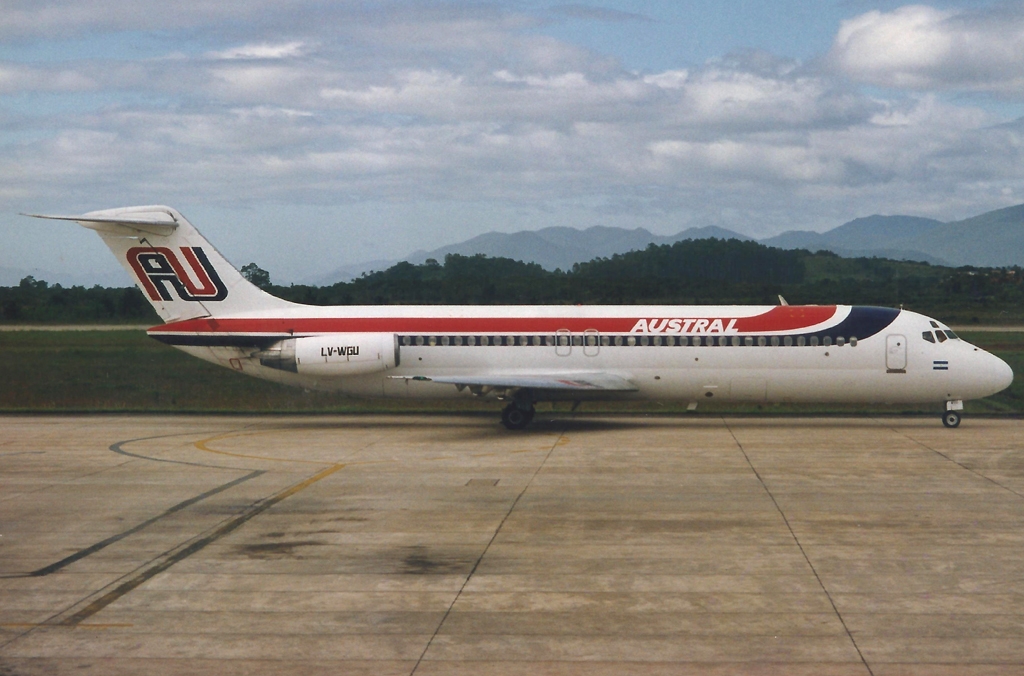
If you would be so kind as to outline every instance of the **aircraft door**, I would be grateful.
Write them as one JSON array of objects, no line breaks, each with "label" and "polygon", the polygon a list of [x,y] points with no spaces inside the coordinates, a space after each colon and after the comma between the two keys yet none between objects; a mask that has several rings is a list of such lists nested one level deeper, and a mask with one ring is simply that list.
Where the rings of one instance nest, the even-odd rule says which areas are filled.
[{"label": "aircraft door", "polygon": [[556,332],[555,339],[555,348],[557,356],[570,356],[572,349],[572,337],[568,329],[560,329]]},{"label": "aircraft door", "polygon": [[594,329],[588,329],[584,332],[583,341],[583,351],[585,356],[591,357],[598,356],[600,349],[600,336],[598,331]]},{"label": "aircraft door", "polygon": [[906,339],[904,335],[893,334],[886,337],[886,364],[887,372],[892,373],[905,373],[907,364],[907,352]]}]

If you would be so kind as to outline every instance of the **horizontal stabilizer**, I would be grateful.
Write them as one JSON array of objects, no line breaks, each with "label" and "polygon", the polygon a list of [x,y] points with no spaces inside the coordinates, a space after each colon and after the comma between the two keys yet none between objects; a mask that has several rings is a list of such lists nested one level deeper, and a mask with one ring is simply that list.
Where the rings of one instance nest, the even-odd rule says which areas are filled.
[{"label": "horizontal stabilizer", "polygon": [[547,374],[492,374],[445,376],[391,376],[392,378],[416,380],[455,385],[459,387],[483,387],[495,389],[524,389],[582,391],[637,391],[638,387],[627,379],[613,374],[598,372],[567,372]]},{"label": "horizontal stabilizer", "polygon": [[119,213],[92,212],[87,214],[71,216],[65,215],[23,214],[23,215],[37,218],[78,222],[85,227],[100,231],[115,232],[119,229],[127,229],[129,234],[140,232],[160,236],[169,236],[179,225],[173,215],[167,211],[155,209],[151,211],[139,211],[117,210]]}]

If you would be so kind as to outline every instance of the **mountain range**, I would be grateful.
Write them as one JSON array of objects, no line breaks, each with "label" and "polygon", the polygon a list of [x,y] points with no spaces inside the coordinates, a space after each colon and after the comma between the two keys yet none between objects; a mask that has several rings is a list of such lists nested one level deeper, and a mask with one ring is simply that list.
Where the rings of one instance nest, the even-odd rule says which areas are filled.
[{"label": "mountain range", "polygon": [[[899,260],[926,261],[936,265],[992,267],[1024,265],[1024,203],[952,222],[904,215],[875,215],[856,219],[825,232],[797,230],[758,240],[765,245],[786,249],[828,250],[845,257],[881,257]],[[489,232],[459,243],[451,244],[429,251],[416,251],[399,260],[378,260],[345,266],[308,281],[317,285],[327,285],[352,279],[370,271],[387,269],[401,260],[420,265],[431,258],[442,262],[446,254],[474,255],[479,254],[537,263],[546,269],[571,269],[574,264],[646,248],[649,244],[663,245],[683,240],[709,238],[751,240],[748,236],[716,226],[690,228],[670,236],[658,236],[643,228],[629,229],[601,226],[585,228],[555,227],[511,233]],[[125,286],[131,283],[126,273],[119,271],[87,279],[71,274],[59,274],[43,270],[0,268],[0,286],[16,285],[24,276],[30,275],[51,283],[114,286]]]},{"label": "mountain range", "polygon": [[[898,215],[889,216],[875,215],[856,219],[825,232],[793,230],[758,241],[766,245],[786,249],[828,250],[845,257],[880,257],[901,260],[925,261],[937,265],[992,267],[1024,265],[1024,204],[984,213],[964,220],[947,222],[926,218]],[[401,260],[419,264],[431,259],[442,261],[446,254],[474,255],[479,254],[537,263],[546,269],[570,269],[573,264],[645,248],[651,244],[670,244],[681,240],[709,238],[752,240],[748,236],[717,226],[691,228],[669,236],[656,235],[643,228],[629,229],[601,226],[582,229],[555,227],[511,233],[490,232],[459,243],[447,245],[431,251],[415,251]],[[325,285],[348,280],[370,270],[383,270],[398,262],[382,260],[347,266],[322,277],[316,283]]]}]

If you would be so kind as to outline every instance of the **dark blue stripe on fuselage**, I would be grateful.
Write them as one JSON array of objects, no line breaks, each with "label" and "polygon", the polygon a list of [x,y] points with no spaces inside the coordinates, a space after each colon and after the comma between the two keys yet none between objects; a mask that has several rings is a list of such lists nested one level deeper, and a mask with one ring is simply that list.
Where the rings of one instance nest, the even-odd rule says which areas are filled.
[{"label": "dark blue stripe on fuselage", "polygon": [[834,340],[840,336],[846,338],[855,337],[861,340],[878,334],[895,321],[901,310],[896,309],[868,306],[853,306],[848,316],[841,322],[835,326],[818,332],[804,334],[794,333],[796,335],[816,336],[820,338],[828,336]]}]

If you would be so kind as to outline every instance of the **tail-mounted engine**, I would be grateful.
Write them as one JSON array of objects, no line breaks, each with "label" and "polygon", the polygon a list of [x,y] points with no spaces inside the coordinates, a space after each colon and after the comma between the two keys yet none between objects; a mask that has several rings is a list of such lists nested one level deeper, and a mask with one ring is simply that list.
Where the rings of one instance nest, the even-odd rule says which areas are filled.
[{"label": "tail-mounted engine", "polygon": [[253,355],[263,366],[296,373],[323,376],[351,376],[379,372],[395,368],[399,363],[399,348],[396,334],[361,333],[357,334],[333,334],[294,338],[283,340]]}]

